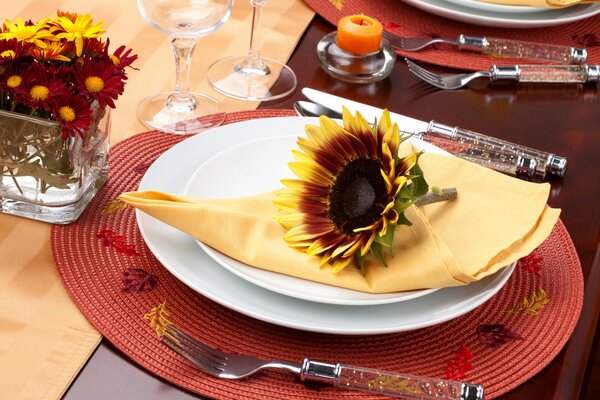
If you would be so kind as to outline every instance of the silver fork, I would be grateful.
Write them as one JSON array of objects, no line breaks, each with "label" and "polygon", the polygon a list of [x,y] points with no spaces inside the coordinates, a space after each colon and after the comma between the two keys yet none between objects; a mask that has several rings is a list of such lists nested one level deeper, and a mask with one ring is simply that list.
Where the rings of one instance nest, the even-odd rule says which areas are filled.
[{"label": "silver fork", "polygon": [[489,71],[478,71],[470,73],[447,74],[443,73],[434,73],[426,69],[407,59],[405,59],[411,72],[426,82],[441,89],[455,89],[463,87],[473,80],[479,78],[485,77],[492,81],[501,80],[505,80],[517,82],[540,83],[578,83],[597,82],[600,78],[600,66],[596,65],[592,66],[585,65],[526,65],[500,66],[492,65]]},{"label": "silver fork", "polygon": [[478,78],[485,77],[490,78],[491,74],[486,71],[479,71],[471,73],[455,74],[438,74],[427,70],[413,62],[407,59],[406,60],[409,70],[419,78],[432,85],[442,89],[455,89],[463,87],[471,81]]},{"label": "silver fork", "polygon": [[388,40],[392,46],[400,50],[407,51],[418,51],[436,43],[455,44],[455,40],[443,38],[408,38],[397,36],[387,31],[383,31],[382,36]]},{"label": "silver fork", "polygon": [[572,47],[560,45],[487,37],[477,37],[461,35],[454,39],[448,38],[408,38],[397,36],[387,31],[383,31],[383,35],[396,49],[406,51],[418,51],[434,44],[441,43],[452,45],[456,47],[460,51],[469,51],[483,54],[495,57],[510,57],[524,59],[529,59],[542,60],[555,63],[564,64],[584,64],[587,58],[587,53],[586,49]]},{"label": "silver fork", "polygon": [[310,380],[330,383],[337,387],[416,399],[433,400],[479,400],[484,398],[483,387],[479,385],[472,385],[460,382],[388,372],[367,368],[348,366],[342,364],[311,360],[306,358],[300,363],[274,360],[270,361],[247,355],[226,353],[210,347],[171,325],[165,325],[165,332],[161,338],[161,342],[192,363],[202,371],[214,377],[229,379],[239,379],[247,377],[263,369],[279,369],[288,371],[299,375],[301,380]]}]

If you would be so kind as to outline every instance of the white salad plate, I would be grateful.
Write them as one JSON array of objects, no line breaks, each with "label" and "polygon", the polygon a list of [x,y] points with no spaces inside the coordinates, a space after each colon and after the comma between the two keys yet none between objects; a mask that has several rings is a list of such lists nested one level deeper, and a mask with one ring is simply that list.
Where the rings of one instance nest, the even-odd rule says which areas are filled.
[{"label": "white salad plate", "polygon": [[474,0],[401,0],[406,3],[429,13],[462,22],[486,26],[505,28],[536,28],[560,25],[585,19],[600,13],[600,3],[581,4],[559,9],[537,9],[533,10],[524,8],[528,11],[517,11],[512,5],[509,12],[486,9],[473,7]]},{"label": "white salad plate", "polygon": [[[228,308],[257,319],[283,326],[309,331],[336,334],[377,334],[412,330],[430,326],[453,319],[472,310],[486,301],[501,289],[512,273],[514,266],[510,266],[491,276],[465,286],[444,288],[415,299],[387,304],[363,305],[359,306],[332,304],[301,299],[266,289],[231,272],[209,256],[192,237],[137,210],[136,214],[139,228],[145,241],[154,255],[175,277],[200,294]],[[192,137],[174,146],[158,158],[147,171],[140,184],[139,190],[154,190],[183,195],[188,182],[201,165],[219,152],[252,140],[277,136],[303,135],[306,123],[318,124],[318,118],[284,117],[251,120],[219,127]],[[265,153],[264,158],[277,156]]]}]

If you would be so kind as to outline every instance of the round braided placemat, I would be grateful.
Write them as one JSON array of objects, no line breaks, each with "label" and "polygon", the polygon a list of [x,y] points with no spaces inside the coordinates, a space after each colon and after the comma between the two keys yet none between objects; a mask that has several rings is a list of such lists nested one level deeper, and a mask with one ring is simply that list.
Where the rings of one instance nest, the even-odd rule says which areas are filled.
[{"label": "round braided placemat", "polygon": [[[177,326],[210,345],[228,351],[295,361],[308,357],[388,370],[442,378],[449,373],[466,381],[483,384],[489,399],[508,391],[536,374],[556,356],[571,335],[577,321],[583,301],[583,279],[579,260],[567,231],[560,220],[550,236],[535,253],[535,259],[518,267],[504,288],[482,306],[454,320],[424,329],[394,334],[362,336],[343,336],[306,332],[273,325],[236,313],[192,291],[161,266],[145,245],[138,230],[133,208],[120,209],[112,202],[121,192],[135,190],[145,170],[157,157],[184,138],[156,132],[135,135],[112,148],[109,180],[77,222],[68,226],[52,226],[52,248],[59,273],[72,299],[103,336],[137,363],[158,376],[196,393],[219,399],[380,399],[378,395],[360,392],[344,391],[325,386],[304,384],[290,374],[269,371],[242,381],[219,380],[203,373],[160,343],[155,332],[143,315],[165,301],[171,315],[167,317]],[[226,124],[248,119],[293,115],[289,110],[261,110],[229,114]],[[483,337],[477,328],[501,327],[519,335],[521,339],[508,339],[504,330]],[[523,302],[542,288],[548,301]],[[465,348],[472,356],[465,358]]]},{"label": "round braided placemat", "polygon": [[[588,55],[588,64],[600,64],[600,37],[598,37],[598,27],[600,23],[600,15],[567,24],[540,28],[515,29],[511,28],[499,28],[473,25],[440,17],[420,10],[404,3],[400,0],[341,0],[337,2],[329,0],[304,0],[306,4],[336,27],[340,18],[347,15],[364,14],[379,20],[389,30],[401,37],[433,37],[456,38],[461,34],[480,37],[484,36],[570,46],[571,47],[586,48]],[[526,64],[535,63],[534,61],[511,58],[495,58],[458,50],[450,46],[435,46],[416,52],[408,52],[398,51],[397,53],[407,58],[444,66],[470,70],[488,70],[492,64],[501,65]],[[338,9],[335,4],[342,5]]]}]

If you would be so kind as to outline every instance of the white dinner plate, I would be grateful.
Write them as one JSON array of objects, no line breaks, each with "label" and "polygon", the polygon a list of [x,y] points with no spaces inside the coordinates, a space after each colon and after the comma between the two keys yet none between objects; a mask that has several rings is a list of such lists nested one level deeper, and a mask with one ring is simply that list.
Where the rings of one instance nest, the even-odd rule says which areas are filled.
[{"label": "white dinner plate", "polygon": [[536,12],[527,12],[523,13],[515,12],[507,13],[480,9],[468,7],[445,0],[401,0],[408,4],[432,14],[463,22],[479,25],[507,28],[529,28],[555,26],[572,22],[587,18],[600,13],[600,3],[581,4],[561,9],[549,9]]},{"label": "white dinner plate", "polygon": [[[508,267],[496,274],[465,286],[441,289],[424,297],[399,303],[361,306],[336,305],[307,301],[284,295],[262,288],[231,273],[208,256],[196,243],[192,237],[137,210],[138,226],[149,248],[161,263],[177,278],[197,292],[224,306],[257,319],[288,327],[310,331],[337,334],[378,334],[411,330],[426,327],[450,320],[464,314],[482,304],[503,287],[515,267]],[[201,164],[217,153],[246,141],[273,136],[303,135],[306,123],[318,124],[318,118],[285,117],[253,120],[223,126],[189,138],[173,147],[158,158],[147,171],[140,184],[139,190],[156,190],[183,195],[186,184]]]},{"label": "white dinner plate", "polygon": [[542,7],[522,6],[507,5],[492,3],[488,3],[483,1],[473,0],[444,0],[446,1],[464,7],[472,9],[480,10],[497,13],[513,13],[517,14],[532,13],[547,11],[550,9]]},{"label": "white dinner plate", "polygon": [[[272,191],[282,188],[281,178],[295,178],[288,167],[288,162],[293,161],[292,150],[297,148],[297,136],[279,136],[257,139],[245,142],[220,152],[200,165],[187,183],[184,193],[188,196],[201,198],[227,198],[248,196]],[[264,288],[286,295],[306,300],[330,304],[351,305],[370,305],[391,303],[414,299],[431,293],[438,289],[419,290],[380,294],[371,294],[327,285],[252,267],[236,260],[198,241],[205,252],[218,263],[238,276]],[[432,152],[444,152],[423,141],[413,141],[417,147]]]}]

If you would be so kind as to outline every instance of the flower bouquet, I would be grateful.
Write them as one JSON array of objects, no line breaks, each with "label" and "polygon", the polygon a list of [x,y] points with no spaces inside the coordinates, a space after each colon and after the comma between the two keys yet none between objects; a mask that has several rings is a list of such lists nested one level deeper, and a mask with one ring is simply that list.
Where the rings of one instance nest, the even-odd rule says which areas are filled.
[{"label": "flower bouquet", "polygon": [[122,94],[127,76],[125,71],[138,57],[122,45],[113,52],[109,51],[109,40],[101,40],[103,23],[94,24],[90,16],[58,11],[56,16],[36,23],[19,19],[12,21],[6,20],[0,32],[0,211],[54,223],[67,223],[75,220],[107,178],[110,120],[110,109],[115,107],[114,101]]}]

